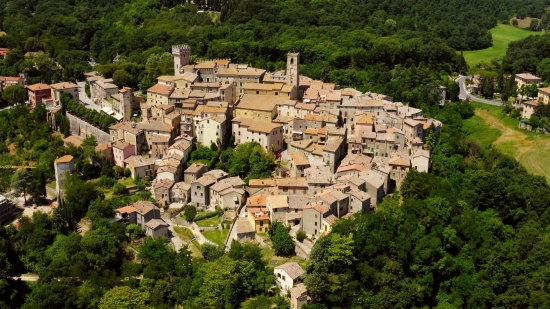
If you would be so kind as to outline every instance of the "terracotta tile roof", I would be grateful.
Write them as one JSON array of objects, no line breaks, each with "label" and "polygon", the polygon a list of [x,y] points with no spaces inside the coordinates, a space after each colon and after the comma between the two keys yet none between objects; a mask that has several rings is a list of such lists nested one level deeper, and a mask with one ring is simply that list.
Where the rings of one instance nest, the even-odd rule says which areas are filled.
[{"label": "terracotta tile roof", "polygon": [[150,92],[158,94],[165,96],[169,96],[171,93],[174,87],[161,84],[158,83],[153,86],[147,89],[147,92]]},{"label": "terracotta tile roof", "polygon": [[342,166],[342,165],[338,167],[337,172],[342,172],[354,170],[361,171],[365,171],[369,170],[365,167],[361,165],[356,164],[352,164],[350,165]]},{"label": "terracotta tile roof", "polygon": [[307,291],[306,286],[302,283],[297,284],[293,289],[292,287],[291,294],[292,298],[296,299],[301,297],[307,295]]},{"label": "terracotta tile roof", "polygon": [[73,156],[69,155],[65,155],[65,156],[58,158],[55,160],[55,163],[68,163],[72,161],[74,159]]},{"label": "terracotta tile roof", "polygon": [[281,270],[285,272],[292,280],[296,279],[306,272],[300,267],[298,263],[293,262],[289,262],[277,267],[274,268],[277,270]]},{"label": "terracotta tile roof", "polygon": [[266,199],[266,204],[268,208],[273,208],[271,209],[278,208],[288,208],[289,204],[288,203],[288,196],[284,195],[268,195]]},{"label": "terracotta tile roof", "polygon": [[530,73],[519,73],[521,74],[516,74],[515,77],[524,80],[535,81],[539,81],[542,79]]},{"label": "terracotta tile roof", "polygon": [[154,204],[148,201],[138,201],[131,205],[132,206],[136,209],[137,212],[142,214],[143,215],[147,214],[147,213],[156,209],[158,209]]},{"label": "terracotta tile roof", "polygon": [[266,201],[267,195],[263,194],[259,194],[261,195],[253,196],[252,196],[248,198],[246,204],[248,210],[249,207],[262,206],[266,207]]},{"label": "terracotta tile roof", "polygon": [[61,90],[64,89],[70,89],[77,88],[77,90],[79,86],[76,84],[69,82],[62,82],[60,83],[52,84],[49,86],[53,89]]},{"label": "terracotta tile roof", "polygon": [[323,218],[324,223],[325,223],[330,226],[334,225],[338,219],[337,217],[331,214],[332,215],[330,215],[325,218]]},{"label": "terracotta tile roof", "polygon": [[189,97],[191,90],[187,88],[184,89],[178,88],[173,90],[169,97],[171,99],[185,99],[189,98]]},{"label": "terracotta tile roof", "polygon": [[300,152],[299,153],[295,153],[291,155],[292,160],[296,166],[310,165],[309,161],[305,154]]},{"label": "terracotta tile roof", "polygon": [[28,85],[27,88],[28,89],[32,91],[43,90],[47,90],[52,88],[49,85],[41,83],[36,83],[38,84]]},{"label": "terracotta tile roof", "polygon": [[545,95],[550,95],[550,87],[546,87],[548,88],[539,88],[538,91],[540,93],[547,94]]},{"label": "terracotta tile roof", "polygon": [[206,167],[206,165],[199,163],[193,163],[183,172],[186,173],[193,173],[193,174],[198,172],[202,169]]},{"label": "terracotta tile roof", "polygon": [[210,175],[205,175],[201,177],[193,182],[194,183],[198,183],[204,186],[209,186],[215,183],[216,183],[216,179],[214,176]]},{"label": "terracotta tile roof", "polygon": [[190,190],[191,186],[190,184],[183,182],[176,182],[172,188],[172,191],[178,190],[178,193],[181,194]]},{"label": "terracotta tile roof", "polygon": [[177,173],[177,167],[171,166],[165,165],[167,166],[162,166],[157,169],[157,174],[163,173],[167,172],[174,175]]},{"label": "terracotta tile roof", "polygon": [[537,106],[538,104],[538,100],[530,100],[528,101],[524,101],[520,104],[524,105]]},{"label": "terracotta tile roof", "polygon": [[198,77],[198,75],[194,73],[190,72],[185,72],[182,76],[181,74],[181,79],[182,79],[189,82],[194,82]]},{"label": "terracotta tile roof", "polygon": [[236,221],[236,230],[237,234],[242,234],[255,233],[255,229],[250,223],[247,218],[239,217]]},{"label": "terracotta tile roof", "polygon": [[231,187],[219,192],[220,196],[224,196],[231,193],[236,193],[240,195],[244,196],[245,192],[244,189],[232,187]]},{"label": "terracotta tile roof", "polygon": [[[228,176],[228,173],[220,169],[216,169],[209,171],[204,174],[205,175],[209,175],[215,177],[216,179],[220,179],[225,177]],[[238,181],[234,179],[235,182],[238,183]]]},{"label": "terracotta tile roof", "polygon": [[95,147],[95,151],[98,152],[106,150],[110,148],[111,148],[111,144],[109,143],[104,143],[100,144]]},{"label": "terracotta tile roof", "polygon": [[371,198],[371,197],[368,193],[361,191],[357,190],[354,190],[347,192],[349,195],[354,197],[360,200],[361,201],[365,201]]},{"label": "terracotta tile roof", "polygon": [[130,166],[130,167],[135,168],[141,167],[149,165],[154,165],[155,163],[155,159],[153,158],[149,158],[137,155],[133,155],[123,160],[125,161],[124,162]]},{"label": "terracotta tile roof", "polygon": [[112,143],[112,147],[115,148],[122,150],[126,149],[127,147],[132,146],[132,145],[121,140],[119,140]]},{"label": "terracotta tile roof", "polygon": [[330,212],[330,208],[328,208],[328,207],[318,203],[311,205],[311,208],[315,210],[323,215],[329,212]]},{"label": "terracotta tile roof", "polygon": [[310,110],[311,111],[315,110],[316,106],[316,104],[312,103],[306,103],[300,102],[295,104],[295,108],[298,109]]},{"label": "terracotta tile roof", "polygon": [[301,177],[303,178],[277,178],[276,181],[276,185],[279,187],[308,187],[308,184],[305,178]]},{"label": "terracotta tile roof", "polygon": [[365,114],[356,119],[356,122],[359,124],[374,124],[375,122],[375,118],[373,115],[369,114]]},{"label": "terracotta tile roof", "polygon": [[219,181],[215,184],[210,187],[210,189],[217,192],[221,192],[229,188],[236,187],[240,187],[244,186],[244,182],[240,177],[236,176],[234,177],[230,177]]},{"label": "terracotta tile roof", "polygon": [[343,138],[339,137],[332,137],[334,138],[329,138],[326,142],[325,147],[324,145],[323,151],[330,152],[336,152],[341,146],[344,140]]},{"label": "terracotta tile roof", "polygon": [[136,209],[132,206],[126,206],[121,208],[115,209],[115,211],[122,214],[127,213],[131,213],[136,212]]},{"label": "terracotta tile roof", "polygon": [[403,123],[412,127],[413,127],[423,124],[410,118],[407,118],[403,120]]},{"label": "terracotta tile roof", "polygon": [[259,186],[264,187],[275,186],[275,179],[271,178],[267,178],[265,179],[250,179],[249,182],[249,186]]},{"label": "terracotta tile roof", "polygon": [[240,68],[236,65],[225,68],[219,68],[217,73],[218,77],[239,76],[248,76],[258,78],[264,74],[266,70],[254,68],[252,67]]},{"label": "terracotta tile roof", "polygon": [[331,168],[328,166],[311,166],[313,167],[306,168],[304,171],[305,177],[308,183],[309,184],[313,183],[317,184],[319,183],[326,184],[330,184],[332,181],[332,175]]},{"label": "terracotta tile roof", "polygon": [[169,179],[161,179],[155,181],[154,188],[157,189],[162,188],[169,189],[174,185],[174,181]]},{"label": "terracotta tile roof", "polygon": [[182,151],[185,151],[191,147],[192,147],[192,145],[189,141],[185,140],[181,140],[176,142],[171,146],[170,145],[169,149],[174,149]]},{"label": "terracotta tile roof", "polygon": [[159,134],[155,133],[151,136],[151,142],[154,143],[168,143],[170,139],[170,135],[163,134]]},{"label": "terracotta tile roof", "polygon": [[167,227],[169,226],[164,220],[160,219],[152,219],[146,223],[145,226],[154,230],[158,228],[159,227]]},{"label": "terracotta tile roof", "polygon": [[237,123],[241,127],[247,127],[247,131],[253,132],[270,133],[274,130],[279,129],[277,128],[282,128],[282,125],[278,123],[268,123],[242,117],[237,117],[232,120],[233,123]]},{"label": "terracotta tile roof", "polygon": [[277,105],[284,105],[288,99],[282,96],[269,95],[244,94],[241,98],[237,106],[237,109],[255,110],[264,111],[272,111],[276,109]]},{"label": "terracotta tile roof", "polygon": [[308,148],[309,147],[313,144],[312,140],[302,140],[300,141],[295,141],[291,142],[291,146],[295,148],[301,149],[303,150]]},{"label": "terracotta tile roof", "polygon": [[137,123],[137,128],[148,131],[153,131],[170,132],[174,129],[173,128],[172,126],[163,122],[154,120],[148,120],[143,122]]}]

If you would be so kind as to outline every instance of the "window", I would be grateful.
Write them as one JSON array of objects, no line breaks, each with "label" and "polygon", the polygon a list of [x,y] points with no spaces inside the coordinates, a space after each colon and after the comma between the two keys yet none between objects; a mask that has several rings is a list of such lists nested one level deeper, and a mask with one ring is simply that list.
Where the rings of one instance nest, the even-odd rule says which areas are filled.
[{"label": "window", "polygon": [[197,189],[200,190],[200,186],[197,186]]},{"label": "window", "polygon": [[197,192],[195,192],[194,194],[196,197],[197,193]]},{"label": "window", "polygon": [[203,195],[203,193],[201,193],[201,198]]},{"label": "window", "polygon": [[315,218],[317,218],[317,214],[315,214]]},{"label": "window", "polygon": [[318,224],[318,222],[315,222],[315,226],[319,225]]}]

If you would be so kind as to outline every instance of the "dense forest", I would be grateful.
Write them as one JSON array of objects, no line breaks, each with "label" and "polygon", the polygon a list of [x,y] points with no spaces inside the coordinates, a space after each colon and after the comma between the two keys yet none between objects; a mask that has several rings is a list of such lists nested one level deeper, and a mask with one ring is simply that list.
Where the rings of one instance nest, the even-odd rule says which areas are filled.
[{"label": "dense forest", "polygon": [[[492,45],[490,28],[514,15],[536,17],[546,21],[545,9],[550,0],[497,0],[469,1],[465,0],[381,1],[337,1],[201,0],[192,4],[174,0],[92,1],[39,0],[33,1],[5,0],[0,3],[0,21],[6,35],[0,37],[0,46],[15,48],[0,65],[0,72],[5,75],[28,72],[32,82],[82,79],[84,72],[91,69],[88,62],[90,58],[107,67],[99,68],[102,73],[114,78],[117,85],[137,87],[145,89],[154,83],[157,75],[170,73],[170,56],[165,57],[173,44],[187,43],[191,45],[194,58],[229,58],[238,63],[247,63],[270,70],[284,69],[286,52],[297,51],[301,54],[301,72],[306,76],[333,82],[343,87],[352,86],[364,91],[372,91],[386,94],[415,106],[420,106],[428,93],[434,89],[430,82],[441,81],[454,72],[465,72],[467,68],[463,59],[456,51],[486,48]],[[23,58],[24,52],[45,51],[44,55],[35,59]],[[121,61],[116,65],[109,65],[118,54]]]}]

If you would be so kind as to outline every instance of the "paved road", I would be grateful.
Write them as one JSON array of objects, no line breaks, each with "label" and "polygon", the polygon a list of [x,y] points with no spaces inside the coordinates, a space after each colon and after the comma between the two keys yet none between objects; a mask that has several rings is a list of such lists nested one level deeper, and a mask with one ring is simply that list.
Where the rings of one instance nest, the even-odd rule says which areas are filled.
[{"label": "paved road", "polygon": [[165,217],[163,218],[168,225],[169,233],[169,237],[175,251],[178,252],[185,245],[182,239],[178,237],[174,230],[173,225],[173,224],[170,218]]},{"label": "paved road", "polygon": [[[237,224],[232,224],[230,228],[230,235],[227,239],[226,246],[226,251],[228,251],[231,246],[232,240],[235,239],[236,235],[236,225]],[[240,211],[238,215],[240,217],[244,214],[246,213],[246,206],[243,206]],[[234,222],[236,223],[236,221]]]},{"label": "paved road", "polygon": [[502,106],[501,102],[485,99],[474,96],[470,96],[470,94],[467,90],[465,85],[465,81],[467,78],[471,78],[471,76],[459,76],[456,80],[456,82],[458,82],[460,86],[460,91],[459,98],[463,100],[467,99],[469,97],[471,101],[473,101],[487,104],[497,106]]},{"label": "paved road", "polygon": [[82,81],[81,82],[77,82],[77,83],[79,87],[79,99],[82,104],[87,108],[95,110],[100,113],[101,107],[93,103],[91,99],[87,97],[85,90],[85,83],[86,82]]}]

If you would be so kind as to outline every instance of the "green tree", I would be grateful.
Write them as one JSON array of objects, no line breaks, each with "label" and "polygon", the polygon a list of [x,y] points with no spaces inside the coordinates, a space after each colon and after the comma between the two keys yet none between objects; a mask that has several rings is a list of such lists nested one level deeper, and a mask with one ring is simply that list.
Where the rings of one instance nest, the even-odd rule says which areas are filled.
[{"label": "green tree", "polygon": [[196,207],[192,205],[187,205],[185,208],[184,212],[184,216],[185,218],[188,222],[192,222],[194,219],[197,213]]},{"label": "green tree", "polygon": [[18,85],[14,85],[4,89],[2,92],[2,99],[8,103],[10,105],[14,105],[18,103],[24,103],[27,99],[27,94],[26,90],[22,87]]},{"label": "green tree", "polygon": [[281,222],[276,221],[270,225],[269,230],[268,228],[268,233],[273,244],[273,249],[278,256],[291,256],[295,254],[295,245],[285,226]]},{"label": "green tree", "polygon": [[27,196],[27,191],[30,187],[33,181],[33,175],[31,171],[26,169],[21,169],[17,170],[12,179],[11,186],[15,191],[17,194],[23,193],[24,201],[25,205],[27,203],[26,194]]},{"label": "green tree", "polygon": [[101,300],[99,304],[99,309],[146,309],[151,307],[148,305],[150,294],[147,292],[138,290],[125,286],[119,286],[113,288],[106,293]]},{"label": "green tree", "polygon": [[111,233],[107,227],[102,227],[86,232],[81,240],[82,252],[86,260],[86,262],[89,268],[99,273],[106,269],[118,269],[122,263],[122,250],[121,241],[112,233]]}]

